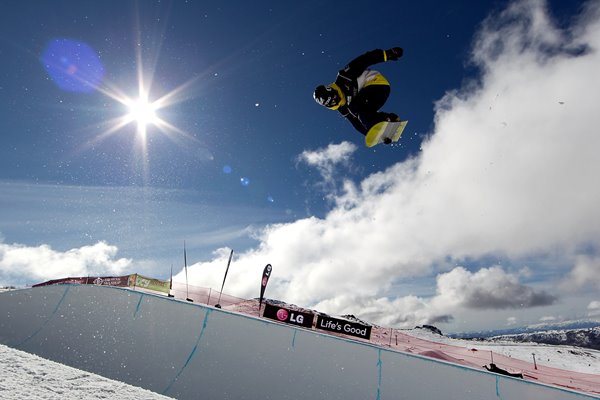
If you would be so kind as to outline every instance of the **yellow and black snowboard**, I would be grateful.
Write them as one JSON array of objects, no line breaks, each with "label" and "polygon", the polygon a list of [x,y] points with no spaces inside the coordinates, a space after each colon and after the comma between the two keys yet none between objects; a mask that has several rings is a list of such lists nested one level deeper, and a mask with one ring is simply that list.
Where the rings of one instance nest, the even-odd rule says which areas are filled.
[{"label": "yellow and black snowboard", "polygon": [[402,134],[408,122],[409,121],[389,122],[384,121],[376,124],[369,130],[366,136],[365,141],[367,147],[372,147],[378,144],[383,142],[385,138],[389,138],[393,142],[397,142]]}]

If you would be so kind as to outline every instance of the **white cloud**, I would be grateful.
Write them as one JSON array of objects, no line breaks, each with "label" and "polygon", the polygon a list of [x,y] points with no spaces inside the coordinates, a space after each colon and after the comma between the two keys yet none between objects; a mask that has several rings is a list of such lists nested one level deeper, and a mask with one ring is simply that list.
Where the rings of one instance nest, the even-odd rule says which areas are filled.
[{"label": "white cloud", "polygon": [[489,268],[483,268],[474,273],[468,271],[462,267],[457,267],[449,272],[438,275],[435,297],[426,298],[410,295],[393,299],[385,297],[374,297],[367,294],[360,295],[342,294],[319,302],[315,307],[320,310],[342,314],[354,314],[359,313],[362,318],[386,326],[412,327],[416,325],[448,323],[455,319],[454,313],[460,310],[472,311],[502,309],[520,309],[552,304],[556,299],[551,295],[542,290],[536,290],[518,282],[517,275],[510,275],[498,266]]},{"label": "white cloud", "polygon": [[297,158],[298,162],[304,163],[311,167],[315,167],[321,176],[322,180],[318,186],[331,198],[335,197],[338,193],[336,182],[336,172],[342,167],[349,167],[352,155],[357,149],[356,145],[350,142],[345,141],[338,144],[330,144],[325,148],[312,151],[308,150],[303,151]]},{"label": "white cloud", "polygon": [[345,141],[338,144],[329,144],[327,148],[312,151],[306,150],[298,157],[300,161],[302,161],[310,165],[329,172],[332,166],[339,163],[345,163],[349,161],[353,153],[357,150],[357,146],[350,142]]},{"label": "white cloud", "polygon": [[600,316],[600,301],[594,301],[590,302],[587,307],[589,317],[596,317]]},{"label": "white cloud", "polygon": [[339,315],[356,314],[360,309],[360,317],[368,321],[375,322],[383,326],[413,327],[417,325],[443,323],[452,321],[453,317],[438,310],[431,306],[427,300],[411,295],[392,300],[384,297],[379,298],[363,296],[355,296],[342,294],[334,298],[325,300],[315,306],[319,310],[333,310]]},{"label": "white cloud", "polygon": [[576,258],[575,266],[570,272],[562,283],[561,285],[564,290],[578,290],[584,288],[589,288],[600,289],[600,257],[594,257],[583,255]]},{"label": "white cloud", "polygon": [[469,309],[491,309],[526,308],[553,304],[557,298],[543,291],[538,291],[519,283],[516,277],[506,273],[501,267],[482,268],[473,274],[462,267],[458,267],[447,273],[437,275],[437,296],[432,300],[432,304],[437,304],[439,309],[452,306],[452,308],[461,307]]},{"label": "white cloud", "polygon": [[67,251],[56,251],[46,244],[35,247],[29,247],[21,245],[0,243],[0,284],[5,285],[20,282],[38,283],[42,281],[73,276],[104,275],[120,274],[129,266],[131,261],[123,258],[115,259],[118,248],[103,242],[99,242],[94,245],[71,249]]},{"label": "white cloud", "polygon": [[[239,256],[232,267],[228,289],[243,297],[255,297],[262,268],[269,262],[275,267],[266,295],[302,305],[319,304],[328,312],[373,316],[374,322],[397,321],[449,320],[454,312],[470,308],[492,309],[551,304],[555,295],[522,284],[510,270],[489,266],[489,256],[502,257],[518,269],[527,260],[529,275],[538,279],[535,287],[549,286],[576,263],[580,249],[600,248],[600,187],[594,174],[599,171],[600,81],[600,14],[594,2],[569,30],[559,30],[548,16],[545,1],[526,0],[511,4],[506,11],[485,21],[475,43],[472,58],[482,71],[481,79],[447,95],[436,104],[435,127],[419,156],[370,176],[357,185],[345,181],[343,194],[336,196],[334,209],[323,219],[311,218],[265,228],[257,248]],[[325,179],[335,179],[333,166],[351,151],[332,147],[300,157],[318,168]],[[395,288],[398,282],[437,276],[437,294],[432,283],[429,296],[398,292]],[[199,263],[192,274],[200,286],[218,285],[223,273]],[[586,267],[580,258],[571,276],[571,283],[583,283],[582,277],[597,279],[594,263]],[[451,266],[464,260],[487,267],[474,272]],[[543,260],[545,276],[540,275],[535,260]]]}]

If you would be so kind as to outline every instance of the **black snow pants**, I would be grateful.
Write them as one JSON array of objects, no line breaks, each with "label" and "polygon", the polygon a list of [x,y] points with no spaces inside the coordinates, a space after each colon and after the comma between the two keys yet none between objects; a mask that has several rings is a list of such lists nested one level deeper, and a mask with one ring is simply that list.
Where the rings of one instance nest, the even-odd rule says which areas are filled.
[{"label": "black snow pants", "polygon": [[352,100],[350,107],[351,111],[356,115],[367,130],[377,123],[395,117],[397,115],[378,111],[384,105],[388,98],[390,93],[390,86],[374,84],[364,87]]}]

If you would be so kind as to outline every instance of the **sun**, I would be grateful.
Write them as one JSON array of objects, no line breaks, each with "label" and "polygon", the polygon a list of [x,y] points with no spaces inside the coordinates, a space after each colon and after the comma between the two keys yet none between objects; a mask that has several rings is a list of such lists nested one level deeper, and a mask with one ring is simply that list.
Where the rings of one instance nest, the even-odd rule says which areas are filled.
[{"label": "sun", "polygon": [[[100,130],[93,138],[84,143],[81,147],[90,147],[114,135],[131,133],[130,126],[135,125],[134,156],[136,160],[136,165],[141,168],[143,176],[145,182],[149,181],[150,161],[148,147],[151,142],[150,135],[162,135],[176,144],[183,146],[196,145],[203,145],[203,141],[195,135],[181,129],[160,115],[161,110],[189,100],[195,98],[206,73],[201,72],[173,89],[161,95],[161,90],[153,87],[153,79],[156,71],[152,68],[145,68],[142,53],[141,39],[138,35],[136,42],[135,52],[137,81],[137,87],[133,87],[128,90],[106,80],[95,89],[122,106],[122,114],[104,121]],[[150,56],[150,64],[155,66],[159,57],[157,49],[150,48],[147,52],[156,56]]]},{"label": "sun", "polygon": [[186,89],[192,86],[196,79],[190,80],[159,98],[151,100],[149,93],[152,81],[144,81],[142,72],[138,71],[139,75],[137,96],[129,96],[121,89],[105,82],[106,86],[98,89],[103,94],[121,104],[124,112],[119,116],[104,122],[105,128],[92,139],[85,143],[83,147],[90,147],[103,140],[119,133],[131,132],[127,127],[135,124],[135,156],[139,163],[144,181],[149,181],[150,159],[148,152],[148,146],[151,141],[149,137],[155,134],[163,135],[177,144],[184,145],[202,143],[198,138],[182,130],[163,118],[159,114],[162,109],[174,105],[194,96],[186,94]]},{"label": "sun", "polygon": [[149,95],[151,83],[144,80],[141,69],[138,73],[138,80],[137,97],[129,96],[117,87],[113,86],[97,89],[101,92],[122,105],[124,113],[119,117],[106,121],[107,128],[98,134],[88,145],[101,141],[110,136],[124,131],[127,126],[135,124],[138,149],[145,166],[147,162],[147,147],[150,128],[153,128],[152,133],[161,133],[170,139],[177,142],[181,139],[186,141],[199,143],[196,137],[182,130],[160,117],[159,113],[162,109],[181,102],[191,96],[182,96],[186,90],[196,79],[191,80],[162,96],[157,99],[151,100]]},{"label": "sun", "polygon": [[132,122],[137,124],[137,133],[142,137],[146,135],[148,125],[160,125],[161,121],[157,114],[159,106],[155,103],[149,101],[148,96],[142,92],[137,99],[128,99],[124,102],[128,109],[128,112],[125,117],[127,124]]}]

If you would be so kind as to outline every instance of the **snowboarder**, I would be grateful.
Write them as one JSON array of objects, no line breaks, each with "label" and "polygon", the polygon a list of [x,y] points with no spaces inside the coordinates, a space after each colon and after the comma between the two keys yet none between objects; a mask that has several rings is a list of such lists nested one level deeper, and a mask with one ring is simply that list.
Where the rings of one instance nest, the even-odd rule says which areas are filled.
[{"label": "snowboarder", "polygon": [[[353,60],[343,69],[339,71],[335,82],[328,85],[319,85],[315,90],[313,96],[316,102],[330,109],[339,111],[359,132],[366,136],[370,128],[378,122],[387,121],[401,121],[396,114],[378,111],[383,106],[390,94],[390,84],[382,74],[377,71],[368,69],[371,65],[383,62],[398,60],[403,54],[403,48],[395,47],[387,50],[378,49],[366,52]],[[390,144],[392,139],[385,139],[383,143]]]}]

